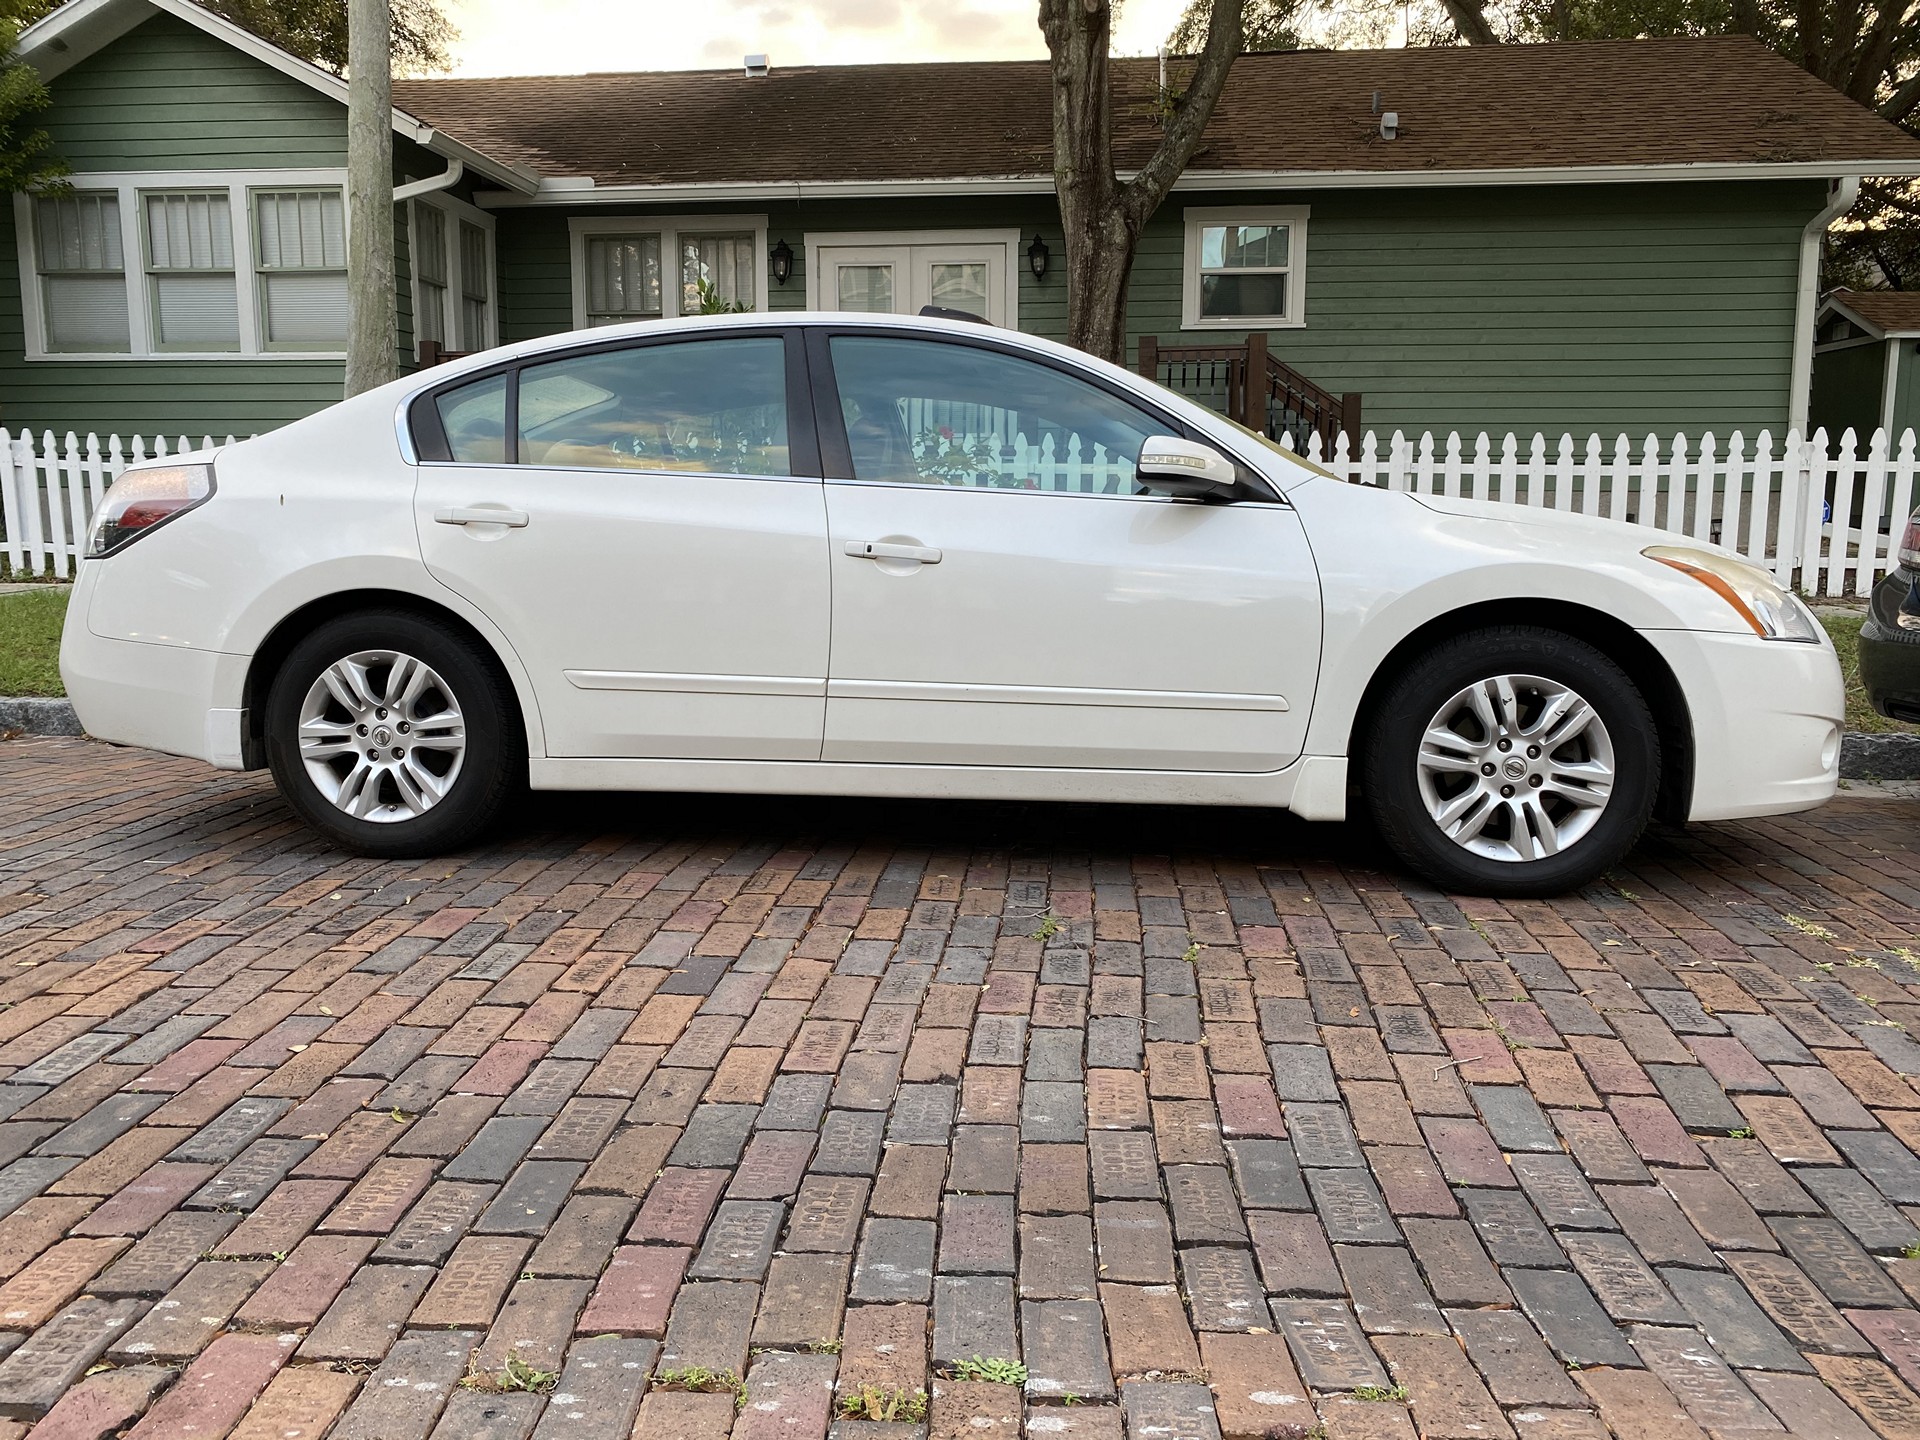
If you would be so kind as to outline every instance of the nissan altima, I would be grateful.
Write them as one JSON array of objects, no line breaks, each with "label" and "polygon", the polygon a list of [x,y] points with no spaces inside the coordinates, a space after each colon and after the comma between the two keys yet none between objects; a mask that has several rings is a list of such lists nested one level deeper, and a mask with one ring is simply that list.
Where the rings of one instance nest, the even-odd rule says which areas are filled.
[{"label": "nissan altima", "polygon": [[244,443],[128,469],[95,515],[65,626],[61,672],[90,734],[237,769],[269,768],[288,805],[332,842],[369,855],[432,855],[472,841],[519,789],[752,792],[1251,805],[1334,821],[1363,806],[1406,865],[1457,891],[1534,896],[1583,885],[1623,858],[1651,818],[1720,820],[1810,809],[1835,792],[1843,689],[1833,650],[1805,607],[1758,567],[1684,537],[1568,513],[1352,485],[1149,381],[1040,338],[952,320],[782,313],[620,326],[512,345],[411,376]]}]

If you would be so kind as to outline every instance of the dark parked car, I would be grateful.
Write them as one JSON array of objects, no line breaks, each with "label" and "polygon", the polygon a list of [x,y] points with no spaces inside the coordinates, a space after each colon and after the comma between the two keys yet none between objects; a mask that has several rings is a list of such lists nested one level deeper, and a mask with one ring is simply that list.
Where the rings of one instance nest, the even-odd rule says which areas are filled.
[{"label": "dark parked car", "polygon": [[1920,510],[1908,522],[1898,552],[1898,565],[1875,587],[1860,636],[1859,665],[1863,685],[1874,708],[1890,718],[1920,723]]}]

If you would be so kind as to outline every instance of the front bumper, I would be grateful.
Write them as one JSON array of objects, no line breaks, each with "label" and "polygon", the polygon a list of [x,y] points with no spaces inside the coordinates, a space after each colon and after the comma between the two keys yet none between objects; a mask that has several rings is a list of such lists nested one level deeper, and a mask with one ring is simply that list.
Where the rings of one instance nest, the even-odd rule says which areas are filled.
[{"label": "front bumper", "polygon": [[1698,821],[1727,820],[1813,809],[1837,791],[1839,751],[1844,714],[1844,685],[1837,659],[1830,645],[1774,641],[1732,633],[1648,630],[1642,635],[1660,652],[1683,687],[1693,726],[1693,783],[1688,819]]},{"label": "front bumper", "polygon": [[1859,667],[1862,684],[1873,707],[1884,716],[1907,721],[1920,721],[1920,628],[1907,628],[1900,620],[1920,623],[1920,578],[1905,568],[1895,568],[1874,588],[1859,639]]},{"label": "front bumper", "polygon": [[105,638],[92,633],[85,622],[91,596],[87,564],[83,563],[63,632],[60,659],[61,677],[83,729],[96,738],[201,760],[225,769],[243,769],[244,714],[239,708],[247,657],[184,647]]}]

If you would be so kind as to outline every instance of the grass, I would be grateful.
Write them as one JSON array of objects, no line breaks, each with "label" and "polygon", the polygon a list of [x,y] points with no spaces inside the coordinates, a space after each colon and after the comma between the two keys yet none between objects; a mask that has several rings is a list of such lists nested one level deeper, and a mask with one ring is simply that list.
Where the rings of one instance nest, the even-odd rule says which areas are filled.
[{"label": "grass", "polygon": [[1826,614],[1820,618],[1835,646],[1846,681],[1846,726],[1849,731],[1861,733],[1920,733],[1920,726],[1889,719],[1875,712],[1867,699],[1859,677],[1858,660],[1859,634],[1865,615],[1857,614]]},{"label": "grass", "polygon": [[71,588],[64,586],[49,586],[43,589],[0,595],[0,696],[60,697],[65,695],[57,665],[61,631]]}]

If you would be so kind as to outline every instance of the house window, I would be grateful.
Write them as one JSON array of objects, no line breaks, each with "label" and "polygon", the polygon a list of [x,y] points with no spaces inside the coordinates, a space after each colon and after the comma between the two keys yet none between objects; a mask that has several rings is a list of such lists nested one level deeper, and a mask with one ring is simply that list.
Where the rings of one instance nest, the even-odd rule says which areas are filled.
[{"label": "house window", "polygon": [[682,281],[681,314],[700,314],[710,301],[719,307],[753,309],[755,260],[754,238],[751,232],[725,234],[683,235],[680,239]]},{"label": "house window", "polygon": [[462,304],[462,333],[467,349],[483,349],[488,342],[491,298],[491,267],[487,231],[463,219],[459,224]]},{"label": "house window", "polygon": [[658,317],[662,314],[662,289],[660,273],[660,237],[656,235],[599,235],[587,237],[584,250],[587,294],[585,325],[592,326]]},{"label": "house window", "polygon": [[150,312],[155,349],[198,352],[239,350],[240,340],[231,197],[227,191],[145,193],[143,200]]},{"label": "house window", "polygon": [[475,208],[451,196],[438,194],[412,202],[411,263],[414,296],[413,335],[416,346],[431,343],[451,352],[472,353],[495,345],[493,232],[491,220]]},{"label": "house window", "polygon": [[245,171],[152,171],[75,174],[63,194],[13,197],[20,274],[35,278],[38,296],[24,306],[27,360],[338,358],[345,348],[347,227],[343,173],[335,171],[282,169]]},{"label": "house window", "polygon": [[1273,328],[1304,325],[1303,289],[1307,211],[1305,207],[1264,207],[1241,210],[1187,210],[1185,217],[1184,295],[1183,322],[1185,327]]},{"label": "house window", "polygon": [[118,197],[110,191],[37,198],[33,204],[42,318],[47,351],[62,353],[127,353],[131,348],[128,304]]},{"label": "house window", "polygon": [[575,322],[579,328],[700,313],[708,307],[763,311],[767,307],[766,232],[764,216],[577,218],[571,221]]},{"label": "house window", "polygon": [[310,351],[344,347],[348,316],[344,201],[340,189],[253,192],[256,227],[255,265],[259,273],[260,316],[263,341],[270,348]]}]

